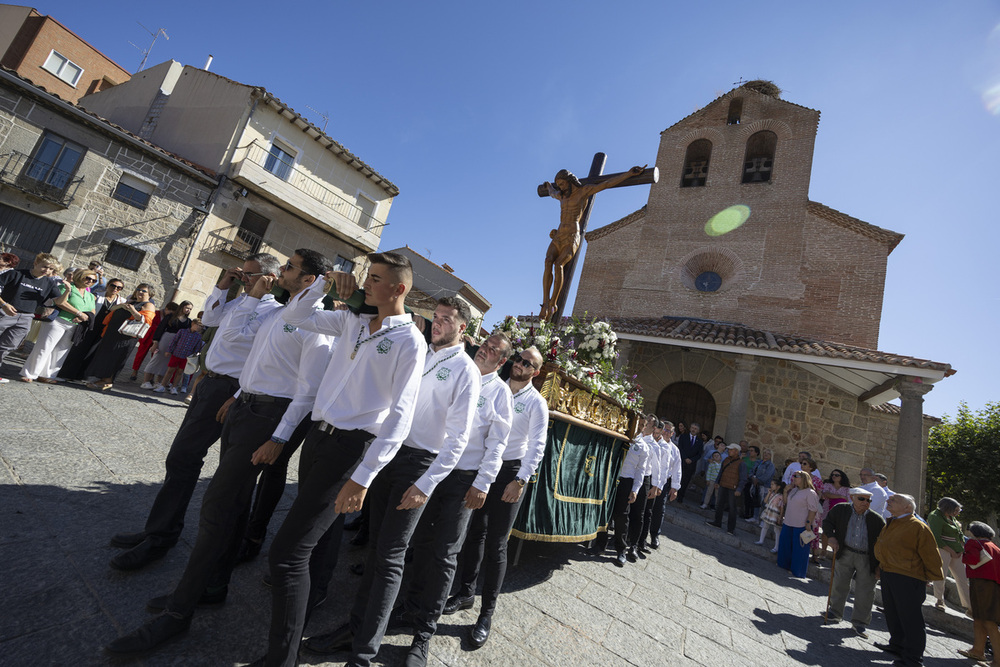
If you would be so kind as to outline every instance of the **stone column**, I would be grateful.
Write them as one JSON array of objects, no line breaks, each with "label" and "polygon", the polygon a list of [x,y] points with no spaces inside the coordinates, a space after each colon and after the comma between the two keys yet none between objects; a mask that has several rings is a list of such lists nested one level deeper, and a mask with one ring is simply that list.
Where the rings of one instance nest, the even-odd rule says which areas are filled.
[{"label": "stone column", "polygon": [[753,370],[756,366],[757,361],[750,357],[740,356],[736,362],[736,372],[733,385],[725,435],[726,443],[737,443],[744,438],[750,389],[751,375]]},{"label": "stone column", "polygon": [[912,495],[916,500],[919,512],[924,500],[926,445],[923,438],[923,396],[932,389],[932,385],[911,379],[902,379],[897,383],[897,388],[901,395],[901,409],[898,423],[894,477],[890,479],[889,487],[896,492]]}]

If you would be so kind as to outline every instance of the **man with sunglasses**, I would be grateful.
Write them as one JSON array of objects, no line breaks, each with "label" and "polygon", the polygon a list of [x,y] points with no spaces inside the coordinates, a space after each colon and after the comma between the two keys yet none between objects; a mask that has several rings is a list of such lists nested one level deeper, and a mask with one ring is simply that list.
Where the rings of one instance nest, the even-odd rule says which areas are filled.
[{"label": "man with sunglasses", "polygon": [[872,494],[863,488],[857,487],[850,489],[850,503],[841,503],[834,506],[823,520],[823,533],[829,536],[828,542],[836,556],[836,566],[834,572],[831,597],[826,619],[827,624],[841,621],[853,578],[855,589],[851,622],[855,632],[862,638],[868,638],[866,630],[870,623],[879,563],[875,555],[875,545],[885,525],[885,521],[882,516],[871,510]]},{"label": "man with sunglasses", "polygon": [[483,584],[479,617],[470,632],[470,644],[476,648],[483,646],[490,635],[492,619],[506,572],[508,539],[523,499],[523,489],[534,474],[544,455],[548,428],[548,408],[545,400],[534,386],[533,380],[540,372],[544,360],[537,348],[532,346],[513,356],[508,385],[512,395],[513,415],[507,446],[503,451],[501,467],[482,508],[474,510],[459,560],[458,593],[447,600],[442,613],[449,614],[472,607],[478,580],[482,570]]},{"label": "man with sunglasses", "polygon": [[[269,292],[251,298],[249,293],[264,274],[275,278],[279,272],[279,261],[270,254],[259,254],[247,259],[241,270],[229,269],[206,300],[202,321],[205,326],[220,327],[205,356],[208,373],[196,387],[191,403],[175,436],[165,461],[166,475],[142,531],[115,534],[111,540],[112,546],[128,549],[112,558],[110,566],[119,570],[137,570],[162,557],[177,543],[183,529],[185,515],[209,449],[221,437],[223,426],[220,411],[233,402],[243,369],[254,341],[255,334],[266,316],[280,306]],[[243,293],[227,303],[228,292],[236,280],[247,274],[254,274],[243,281]],[[112,280],[108,287],[109,298],[117,281]]]},{"label": "man with sunglasses", "polygon": [[[16,268],[0,273],[0,367],[10,351],[16,349],[27,335],[37,308],[50,299],[55,299],[61,296],[60,286],[62,282],[58,278],[59,264],[55,257],[46,253],[38,253],[31,268]],[[9,379],[0,377],[0,384],[8,383]]]},{"label": "man with sunglasses", "polygon": [[[264,466],[275,463],[311,409],[333,348],[334,337],[301,329],[282,320],[277,308],[269,315],[249,321],[259,302],[276,281],[271,277],[262,277],[233,315],[232,326],[220,332],[224,340],[234,339],[233,331],[245,332],[242,322],[253,328],[253,342],[239,380],[239,394],[224,412],[219,465],[205,493],[200,514],[198,534],[182,578],[170,596],[151,599],[147,607],[164,612],[133,632],[110,643],[107,651],[118,654],[134,654],[149,650],[188,629],[196,607],[210,601],[205,596],[217,593],[224,599],[239,543],[241,527],[258,477]],[[316,251],[299,248],[281,272],[276,284],[290,293],[292,300],[332,268],[330,261]],[[216,583],[221,589],[208,589],[209,583]]]}]

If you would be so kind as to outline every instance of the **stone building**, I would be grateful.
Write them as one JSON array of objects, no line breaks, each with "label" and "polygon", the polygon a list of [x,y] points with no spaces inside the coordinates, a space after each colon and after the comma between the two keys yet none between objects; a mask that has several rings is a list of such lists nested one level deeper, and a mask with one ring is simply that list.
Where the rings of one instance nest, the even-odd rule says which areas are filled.
[{"label": "stone building", "polygon": [[183,265],[176,297],[202,303],[224,269],[242,263],[246,255],[268,251],[283,259],[291,256],[296,248],[309,247],[329,256],[340,270],[356,271],[367,252],[376,251],[397,187],[324,132],[263,88],[246,85],[208,71],[168,61],[134,75],[128,82],[83,98],[80,104],[158,145],[223,176],[213,196],[206,221],[197,231],[194,248]]},{"label": "stone building", "polygon": [[[877,351],[887,258],[903,237],[809,199],[809,184],[819,112],[780,99],[780,90],[767,82],[750,82],[724,95],[662,132],[656,164],[662,176],[642,209],[586,235],[588,247],[573,311],[609,319],[622,341],[622,361],[638,373],[646,404],[666,419],[699,422],[713,434],[772,447],[778,465],[801,449],[811,451],[824,473],[840,467],[856,480],[858,468],[866,465],[889,474],[894,490],[922,494],[927,432],[934,419],[922,416],[922,396],[938,381],[954,372],[948,364]],[[885,404],[898,396],[902,407]]]},{"label": "stone building", "polygon": [[0,65],[15,71],[23,77],[63,99],[75,103],[84,95],[109,88],[130,79],[130,73],[52,17],[42,14],[30,7],[0,4]]},{"label": "stone building", "polygon": [[29,262],[37,252],[51,252],[67,267],[84,267],[92,260],[102,261],[109,277],[119,277],[130,287],[142,281],[154,285],[159,299],[176,287],[180,271],[193,243],[195,234],[207,212],[205,205],[218,182],[215,175],[167,152],[72,103],[59,99],[9,69],[0,68],[0,246]]},{"label": "stone building", "polygon": [[406,305],[421,315],[432,320],[437,300],[446,297],[456,297],[469,305],[472,317],[481,324],[485,314],[492,305],[471,285],[454,274],[454,270],[447,264],[439,265],[407,246],[390,251],[402,254],[410,260],[413,267],[413,286],[406,298]]}]

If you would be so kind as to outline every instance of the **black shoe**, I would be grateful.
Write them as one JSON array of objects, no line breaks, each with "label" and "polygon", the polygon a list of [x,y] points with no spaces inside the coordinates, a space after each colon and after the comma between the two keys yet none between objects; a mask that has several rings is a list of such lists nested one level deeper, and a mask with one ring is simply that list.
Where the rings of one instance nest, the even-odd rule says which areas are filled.
[{"label": "black shoe", "polygon": [[874,642],[874,646],[886,652],[899,656],[901,656],[901,649],[898,649],[888,644],[878,642]]},{"label": "black shoe", "polygon": [[401,634],[413,634],[413,618],[402,605],[393,609],[389,618],[386,629],[386,633]]},{"label": "black shoe", "polygon": [[443,612],[444,615],[450,615],[458,612],[458,611],[472,608],[476,597],[472,596],[465,597],[455,595],[457,596],[452,596],[447,599]]},{"label": "black shoe", "polygon": [[727,530],[726,532],[731,535],[735,535],[735,530]]},{"label": "black shoe", "polygon": [[842,622],[843,618],[830,614],[823,614],[823,620],[824,624],[837,624]]},{"label": "black shoe", "polygon": [[615,561],[615,565],[618,567],[624,567],[626,561],[626,557],[625,552],[618,552]]},{"label": "black shoe", "polygon": [[182,618],[169,613],[164,613],[140,627],[136,630],[111,642],[106,648],[109,652],[119,654],[133,654],[146,652],[187,631],[190,625],[191,617]]},{"label": "black shoe", "polygon": [[651,553],[651,551],[644,542],[643,544],[638,547],[638,552],[641,554],[647,554]]},{"label": "black shoe", "polygon": [[469,638],[471,646],[475,649],[481,648],[487,641],[490,635],[491,627],[492,615],[480,615],[475,625],[471,630]]},{"label": "black shoe", "polygon": [[860,638],[867,639],[869,636],[866,629],[864,625],[857,624],[852,626],[855,632]]},{"label": "black shoe", "polygon": [[353,575],[360,576],[364,575],[365,567],[365,562],[361,562],[350,566],[349,570]]},{"label": "black shoe", "polygon": [[[198,607],[205,607],[216,606],[224,604],[226,600],[228,592],[228,586],[225,586],[215,591],[210,591],[207,589],[203,592],[197,603]],[[169,594],[156,597],[147,601],[146,609],[154,613],[161,613],[166,609],[171,596]]]},{"label": "black shoe", "polygon": [[635,552],[638,558],[641,559],[645,560],[647,558],[646,553],[649,553],[648,550],[644,552],[640,549]]},{"label": "black shoe", "polygon": [[630,547],[625,553],[625,557],[629,562],[636,563],[637,561],[636,551],[634,547]]},{"label": "black shoe", "polygon": [[244,538],[242,542],[236,558],[236,563],[240,564],[252,561],[259,555],[265,538],[263,537],[258,541],[248,538]]},{"label": "black shoe", "polygon": [[429,639],[425,639],[418,637],[414,637],[404,662],[404,667],[426,667],[429,650]]},{"label": "black shoe", "polygon": [[147,536],[144,531],[130,533],[126,532],[117,534],[112,537],[110,543],[113,547],[125,549],[130,549],[137,546],[145,540]]},{"label": "black shoe", "polygon": [[154,546],[150,538],[147,538],[136,546],[115,556],[110,562],[110,566],[115,569],[125,571],[131,571],[140,569],[153,562],[162,558],[169,551],[169,547]]},{"label": "black shoe", "polygon": [[239,666],[242,667],[264,667],[266,660],[266,656],[262,656],[251,663]]},{"label": "black shoe", "polygon": [[708,525],[718,528],[722,528],[722,527],[721,523],[717,523],[713,521],[710,521],[706,520],[705,522],[707,526]]},{"label": "black shoe", "polygon": [[659,541],[658,537],[652,537],[649,545],[651,549],[658,549],[659,545]]},{"label": "black shoe", "polygon": [[345,624],[330,633],[314,636],[304,640],[301,645],[307,651],[318,654],[325,655],[351,650],[353,642],[353,634],[350,629],[349,625]]}]

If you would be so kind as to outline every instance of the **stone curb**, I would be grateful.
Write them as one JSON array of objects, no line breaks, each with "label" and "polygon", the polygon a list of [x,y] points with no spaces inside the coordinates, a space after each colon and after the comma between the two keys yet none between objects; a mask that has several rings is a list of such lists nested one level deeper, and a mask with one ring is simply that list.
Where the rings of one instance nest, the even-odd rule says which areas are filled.
[{"label": "stone curb", "polygon": [[[730,535],[725,530],[706,525],[705,520],[714,520],[714,511],[702,510],[672,502],[665,509],[664,520],[700,535],[710,537],[716,541],[760,558],[773,561],[775,557],[767,547],[756,545],[753,540],[747,541],[740,533],[759,535],[759,527],[738,519],[736,535]],[[963,613],[949,609],[944,611],[938,609],[931,604],[925,604],[922,609],[923,615],[927,625],[969,641],[973,641],[973,620]],[[830,582],[831,572],[829,567],[823,567],[810,563],[807,574],[809,578],[826,583]],[[875,594],[875,604],[881,606],[881,590],[877,586]]]}]

